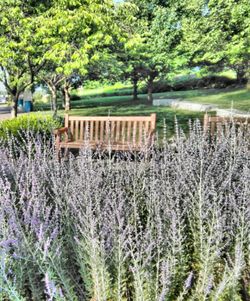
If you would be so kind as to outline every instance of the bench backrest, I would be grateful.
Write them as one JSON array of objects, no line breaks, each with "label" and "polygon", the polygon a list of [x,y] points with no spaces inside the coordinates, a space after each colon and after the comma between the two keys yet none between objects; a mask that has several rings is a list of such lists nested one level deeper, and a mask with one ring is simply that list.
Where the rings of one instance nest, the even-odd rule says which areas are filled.
[{"label": "bench backrest", "polygon": [[125,144],[129,143],[134,145],[138,145],[142,143],[155,131],[156,127],[156,114],[152,114],[149,116],[109,116],[105,117],[95,116],[73,116],[65,115],[65,127],[69,128],[69,129],[74,141],[83,141],[88,140],[96,143],[101,142],[121,143]]},{"label": "bench backrest", "polygon": [[208,131],[209,130],[211,135],[214,135],[218,129],[220,131],[228,125],[233,124],[237,126],[242,128],[244,130],[250,131],[250,118],[240,117],[230,117],[214,116],[210,116],[207,114],[205,114],[204,119],[204,131]]}]

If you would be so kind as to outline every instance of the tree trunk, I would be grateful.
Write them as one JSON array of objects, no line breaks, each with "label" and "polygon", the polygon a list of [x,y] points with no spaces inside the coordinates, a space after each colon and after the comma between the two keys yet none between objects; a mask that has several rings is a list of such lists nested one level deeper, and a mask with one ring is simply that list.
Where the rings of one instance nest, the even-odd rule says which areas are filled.
[{"label": "tree trunk", "polygon": [[53,116],[56,116],[57,114],[57,93],[56,89],[53,89],[52,92],[52,104]]},{"label": "tree trunk", "polygon": [[244,82],[246,81],[245,75],[246,77],[245,69],[244,71],[241,67],[240,69],[236,70],[237,78],[237,83],[241,85],[245,83]]},{"label": "tree trunk", "polygon": [[51,110],[53,111],[53,115],[54,117],[57,116],[57,87],[54,85],[50,83],[51,84],[48,84],[49,89],[51,93]]},{"label": "tree trunk", "polygon": [[246,87],[248,91],[249,90],[250,92],[250,78],[249,76]]},{"label": "tree trunk", "polygon": [[245,80],[245,72],[241,71],[237,72],[237,83],[241,85],[244,84]]},{"label": "tree trunk", "polygon": [[70,85],[66,83],[63,88],[64,92],[65,106],[65,111],[69,111],[71,108],[71,104],[70,89]]},{"label": "tree trunk", "polygon": [[148,81],[147,90],[148,88],[148,94],[147,96],[148,104],[152,105],[153,103],[153,84],[154,78],[150,77]]},{"label": "tree trunk", "polygon": [[63,86],[61,89],[60,89],[63,97],[63,101],[62,106],[65,110],[65,94]]},{"label": "tree trunk", "polygon": [[134,101],[138,100],[138,78],[136,77],[134,77],[132,81],[133,81],[133,99]]},{"label": "tree trunk", "polygon": [[[249,92],[250,90],[250,68],[249,69],[248,67],[246,74],[247,82],[246,87]],[[249,62],[249,67],[250,67],[250,63]]]},{"label": "tree trunk", "polygon": [[12,95],[11,99],[12,97],[11,112],[11,118],[15,118],[17,117],[18,109],[18,102],[19,94],[15,94],[17,95]]}]

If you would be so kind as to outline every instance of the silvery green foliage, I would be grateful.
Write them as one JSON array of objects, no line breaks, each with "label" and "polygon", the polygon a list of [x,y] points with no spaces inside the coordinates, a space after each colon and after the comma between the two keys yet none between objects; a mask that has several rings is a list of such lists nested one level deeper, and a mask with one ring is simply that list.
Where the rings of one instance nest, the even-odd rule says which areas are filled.
[{"label": "silvery green foliage", "polygon": [[108,154],[93,154],[85,147],[76,158],[71,154],[67,160],[58,161],[53,149],[39,137],[31,138],[26,146],[18,147],[13,140],[10,148],[0,148],[0,300],[90,300],[95,301],[210,300],[249,300],[250,244],[250,205],[250,161],[249,138],[233,128],[214,140],[201,131],[199,124],[190,125],[190,134],[187,138],[177,127],[176,137],[171,144],[164,143],[159,150],[150,150],[147,156],[123,154],[112,156]]}]

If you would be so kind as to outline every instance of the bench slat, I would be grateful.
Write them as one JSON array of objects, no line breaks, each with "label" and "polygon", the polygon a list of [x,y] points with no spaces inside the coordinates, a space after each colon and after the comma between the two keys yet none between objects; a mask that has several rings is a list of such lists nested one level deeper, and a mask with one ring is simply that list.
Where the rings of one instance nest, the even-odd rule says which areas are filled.
[{"label": "bench slat", "polygon": [[128,139],[125,139],[126,142],[131,141],[131,121],[128,121],[127,132],[127,137],[126,138]]},{"label": "bench slat", "polygon": [[137,141],[137,121],[134,121],[133,124],[133,144],[136,145]]},{"label": "bench slat", "polygon": [[79,137],[79,121],[77,121],[79,120],[75,121],[75,139],[77,142],[80,138]]},{"label": "bench slat", "polygon": [[75,138],[74,135],[74,121],[70,121],[70,131],[73,138],[74,139]]},{"label": "bench slat", "polygon": [[93,136],[94,130],[94,121],[90,121],[90,141],[93,141],[94,140]]},{"label": "bench slat", "polygon": [[145,130],[146,133],[145,134],[147,135],[149,131],[149,127],[150,125],[149,121],[144,122],[146,123]]},{"label": "bench slat", "polygon": [[97,119],[95,122],[95,141],[98,142],[99,140],[99,122]]},{"label": "bench slat", "polygon": [[103,141],[104,137],[104,121],[100,121],[100,141]]},{"label": "bench slat", "polygon": [[84,131],[83,140],[85,140],[89,138],[89,126],[88,121],[85,121],[84,124]]},{"label": "bench slat", "polygon": [[107,143],[109,143],[110,139],[110,122],[106,120],[105,123],[105,137],[104,141]]},{"label": "bench slat", "polygon": [[80,121],[80,140],[83,140],[83,134],[84,122],[82,121]]},{"label": "bench slat", "polygon": [[110,128],[111,126],[110,133],[110,138],[112,142],[115,140],[116,126],[116,122],[115,121],[111,121]]},{"label": "bench slat", "polygon": [[121,133],[122,137],[121,138],[123,143],[125,143],[125,138],[126,140],[125,136],[126,130],[126,122],[124,121],[122,121],[122,129]]},{"label": "bench slat", "polygon": [[144,124],[141,120],[139,123],[139,134],[138,141],[139,139],[139,144],[141,144],[143,139],[142,135],[144,126]]},{"label": "bench slat", "polygon": [[117,121],[116,124],[116,136],[115,140],[118,141],[119,141],[120,137],[120,121]]}]

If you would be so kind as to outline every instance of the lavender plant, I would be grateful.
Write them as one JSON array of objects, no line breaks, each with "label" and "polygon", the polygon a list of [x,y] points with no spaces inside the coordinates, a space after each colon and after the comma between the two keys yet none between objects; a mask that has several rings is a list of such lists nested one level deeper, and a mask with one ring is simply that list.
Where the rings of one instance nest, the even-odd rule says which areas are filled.
[{"label": "lavender plant", "polygon": [[230,300],[249,300],[250,290],[250,203],[250,161],[249,136],[233,127],[215,139],[203,132],[197,121],[190,125],[190,132],[187,138],[177,126],[175,139],[170,143],[165,142],[161,147],[150,151],[147,156],[126,154],[111,156],[99,153],[93,154],[86,145],[77,156],[70,154],[68,158],[59,162],[51,144],[40,136],[30,134],[22,144],[10,137],[9,147],[0,145],[0,300],[82,300],[101,301]]}]

